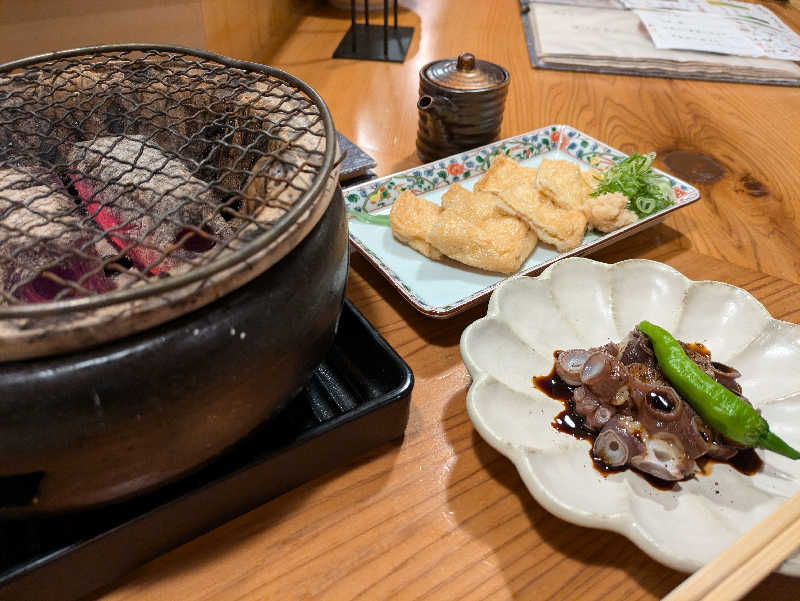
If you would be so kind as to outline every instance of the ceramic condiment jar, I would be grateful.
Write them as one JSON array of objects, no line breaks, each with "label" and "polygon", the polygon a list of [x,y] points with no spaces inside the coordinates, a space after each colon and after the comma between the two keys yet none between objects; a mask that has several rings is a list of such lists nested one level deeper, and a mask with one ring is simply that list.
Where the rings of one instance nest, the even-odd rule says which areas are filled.
[{"label": "ceramic condiment jar", "polygon": [[463,53],[457,57],[431,62],[420,70],[420,96],[417,104],[419,115],[417,150],[421,159],[426,162],[489,143],[496,139],[499,135],[509,82],[509,73],[502,67],[487,61],[477,60],[471,53]]}]

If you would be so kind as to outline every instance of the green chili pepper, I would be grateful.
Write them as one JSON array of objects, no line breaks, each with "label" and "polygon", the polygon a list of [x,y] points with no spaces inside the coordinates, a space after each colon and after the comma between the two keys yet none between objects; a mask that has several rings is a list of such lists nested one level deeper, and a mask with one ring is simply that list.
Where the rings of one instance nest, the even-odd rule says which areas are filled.
[{"label": "green chili pepper", "polygon": [[767,421],[748,403],[709,376],[693,361],[689,358],[677,340],[666,330],[647,321],[642,321],[637,327],[650,339],[659,365],[668,380],[710,426],[728,438],[748,446],[767,449],[793,459],[800,459],[800,453],[770,431]]}]

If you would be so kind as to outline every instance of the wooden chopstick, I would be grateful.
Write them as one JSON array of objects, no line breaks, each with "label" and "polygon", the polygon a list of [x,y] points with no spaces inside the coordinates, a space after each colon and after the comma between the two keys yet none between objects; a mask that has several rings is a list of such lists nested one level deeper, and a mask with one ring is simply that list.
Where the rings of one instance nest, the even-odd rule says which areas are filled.
[{"label": "wooden chopstick", "polygon": [[678,586],[661,601],[736,601],[744,596],[800,546],[800,492],[779,507],[753,528],[747,532],[712,561]]}]

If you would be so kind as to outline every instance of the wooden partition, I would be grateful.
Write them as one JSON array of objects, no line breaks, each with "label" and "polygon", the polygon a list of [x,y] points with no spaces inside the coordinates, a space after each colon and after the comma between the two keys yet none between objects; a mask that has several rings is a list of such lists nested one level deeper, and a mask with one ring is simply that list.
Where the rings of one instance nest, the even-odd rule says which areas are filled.
[{"label": "wooden partition", "polygon": [[313,0],[21,0],[0,0],[0,62],[56,50],[101,44],[137,42],[171,44],[209,50],[240,59],[267,62],[269,56],[292,31],[297,22],[314,4]]}]

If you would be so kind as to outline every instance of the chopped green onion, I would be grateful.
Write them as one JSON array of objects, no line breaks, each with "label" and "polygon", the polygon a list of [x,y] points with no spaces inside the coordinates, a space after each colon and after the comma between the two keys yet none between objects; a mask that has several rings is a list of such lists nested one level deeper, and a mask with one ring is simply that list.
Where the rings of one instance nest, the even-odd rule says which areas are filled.
[{"label": "chopped green onion", "polygon": [[635,199],[634,204],[637,210],[637,214],[640,213],[645,215],[652,214],[655,207],[656,202],[653,198],[640,197]]},{"label": "chopped green onion", "polygon": [[389,215],[374,215],[367,212],[348,209],[348,214],[352,217],[359,221],[373,225],[390,226]]},{"label": "chopped green onion", "polygon": [[597,196],[601,194],[617,192],[621,193],[629,199],[629,208],[641,218],[650,215],[670,206],[676,201],[675,194],[668,180],[655,172],[651,167],[656,154],[652,152],[644,155],[634,153],[625,159],[614,164],[604,173],[592,195]]}]

